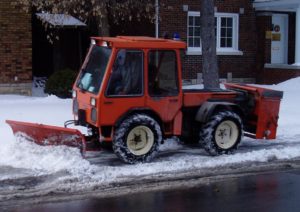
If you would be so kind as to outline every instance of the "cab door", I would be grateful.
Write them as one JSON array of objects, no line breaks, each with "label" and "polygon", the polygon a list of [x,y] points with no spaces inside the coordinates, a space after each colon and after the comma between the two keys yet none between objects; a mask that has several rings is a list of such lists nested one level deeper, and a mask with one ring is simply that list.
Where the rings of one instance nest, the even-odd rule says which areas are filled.
[{"label": "cab door", "polygon": [[144,83],[143,79],[144,73],[144,51],[137,49],[118,49],[116,55],[112,68],[111,67],[112,71],[108,77],[108,82],[103,95],[101,104],[100,113],[100,126],[111,126],[115,124],[117,120],[121,117],[127,112],[135,108],[143,108],[145,100],[144,99]]},{"label": "cab door", "polygon": [[178,68],[180,65],[178,62],[179,53],[173,50],[149,50],[147,54],[147,81],[147,85],[146,106],[156,112],[160,116],[164,123],[171,123],[180,112],[182,104],[182,89],[180,89],[181,84],[179,74]]}]

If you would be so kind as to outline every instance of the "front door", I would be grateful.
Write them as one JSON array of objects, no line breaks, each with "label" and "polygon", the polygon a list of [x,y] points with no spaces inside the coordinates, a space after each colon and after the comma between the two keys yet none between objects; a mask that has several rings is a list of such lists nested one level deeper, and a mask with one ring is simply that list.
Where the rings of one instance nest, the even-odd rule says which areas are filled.
[{"label": "front door", "polygon": [[271,54],[271,63],[274,64],[287,64],[287,59],[288,39],[288,15],[284,14],[273,14],[272,19],[272,33]]},{"label": "front door", "polygon": [[176,115],[179,111],[182,105],[181,90],[179,86],[178,63],[176,51],[168,50],[150,50],[147,57],[148,63],[148,85],[147,89],[148,93],[146,100],[146,106],[150,108],[158,114],[162,119],[165,123],[169,123],[174,119]]}]

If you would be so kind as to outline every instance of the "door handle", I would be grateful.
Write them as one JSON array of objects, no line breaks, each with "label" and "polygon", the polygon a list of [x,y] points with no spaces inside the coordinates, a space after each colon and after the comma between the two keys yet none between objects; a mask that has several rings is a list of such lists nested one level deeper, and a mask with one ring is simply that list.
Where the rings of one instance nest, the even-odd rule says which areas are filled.
[{"label": "door handle", "polygon": [[104,104],[113,104],[113,101],[104,101]]},{"label": "door handle", "polygon": [[152,97],[150,98],[154,101],[159,101],[163,99],[162,97]]}]

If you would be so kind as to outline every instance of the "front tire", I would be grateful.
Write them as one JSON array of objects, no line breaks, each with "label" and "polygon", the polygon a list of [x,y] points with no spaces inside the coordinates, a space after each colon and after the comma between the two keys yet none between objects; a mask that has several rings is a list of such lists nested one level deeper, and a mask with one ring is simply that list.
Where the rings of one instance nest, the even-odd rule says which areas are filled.
[{"label": "front tire", "polygon": [[158,147],[162,140],[162,136],[161,129],[158,123],[152,118],[144,114],[135,114],[124,120],[116,129],[113,140],[112,144],[113,150],[118,157],[124,162],[132,164],[137,163],[148,162],[152,160],[156,156],[158,152]]},{"label": "front tire", "polygon": [[214,156],[222,154],[230,154],[237,150],[238,145],[241,141],[242,135],[242,128],[243,130],[241,118],[235,113],[230,111],[221,111],[212,116],[208,121],[202,128],[200,132],[200,142],[204,148],[209,154]]}]

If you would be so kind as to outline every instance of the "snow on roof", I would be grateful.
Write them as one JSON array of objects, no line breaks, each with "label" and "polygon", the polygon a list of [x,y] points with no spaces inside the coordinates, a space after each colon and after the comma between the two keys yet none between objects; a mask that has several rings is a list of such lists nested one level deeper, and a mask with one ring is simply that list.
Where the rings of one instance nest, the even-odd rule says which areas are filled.
[{"label": "snow on roof", "polygon": [[294,12],[299,6],[300,1],[298,0],[255,0],[254,2],[253,0],[253,5],[256,10],[265,11],[278,11],[282,12],[283,11],[287,11]]},{"label": "snow on roof", "polygon": [[85,26],[87,25],[74,17],[70,15],[62,14],[58,14],[40,13],[36,13],[37,17],[41,20],[49,23],[50,24],[54,26],[76,26]]}]

